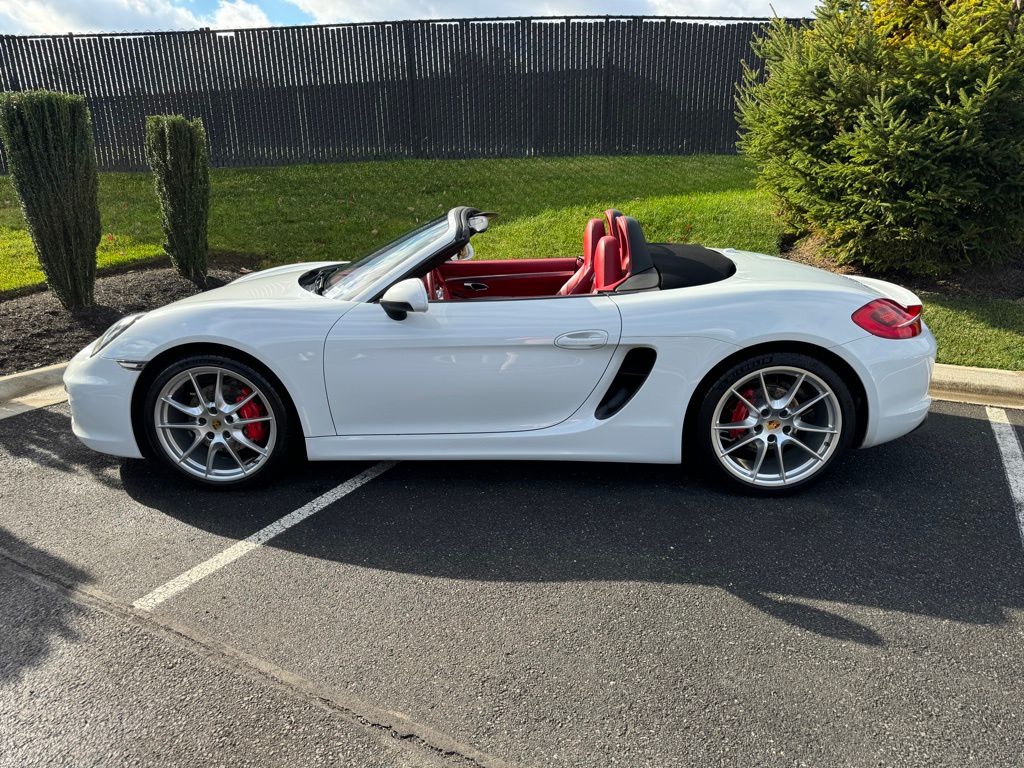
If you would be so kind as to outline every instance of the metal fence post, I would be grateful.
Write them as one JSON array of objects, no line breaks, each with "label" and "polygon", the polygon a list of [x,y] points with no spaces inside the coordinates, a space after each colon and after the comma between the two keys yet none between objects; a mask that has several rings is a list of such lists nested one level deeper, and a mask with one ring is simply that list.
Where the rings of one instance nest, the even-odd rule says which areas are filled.
[{"label": "metal fence post", "polygon": [[405,48],[405,57],[408,103],[406,123],[409,139],[409,147],[411,154],[415,157],[422,157],[422,141],[417,100],[416,69],[414,26],[417,22],[411,21],[401,22],[403,29],[403,44]]},{"label": "metal fence post", "polygon": [[611,20],[609,16],[604,17],[604,51],[603,74],[602,103],[602,125],[601,138],[602,154],[610,154],[610,131],[611,111],[610,105],[611,93],[611,76],[612,60],[611,37]]}]

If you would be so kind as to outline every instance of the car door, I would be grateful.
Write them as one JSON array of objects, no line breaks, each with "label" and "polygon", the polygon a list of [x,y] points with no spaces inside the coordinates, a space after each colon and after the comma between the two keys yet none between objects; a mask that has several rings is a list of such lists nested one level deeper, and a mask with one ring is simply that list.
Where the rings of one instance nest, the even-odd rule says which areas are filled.
[{"label": "car door", "polygon": [[363,303],[345,315],[330,332],[325,347],[325,379],[336,430],[342,435],[478,433],[530,430],[551,426],[568,418],[586,400],[604,374],[620,337],[621,321],[617,306],[605,295],[528,299],[431,302],[426,312],[410,312],[404,320],[392,320],[377,303]]}]

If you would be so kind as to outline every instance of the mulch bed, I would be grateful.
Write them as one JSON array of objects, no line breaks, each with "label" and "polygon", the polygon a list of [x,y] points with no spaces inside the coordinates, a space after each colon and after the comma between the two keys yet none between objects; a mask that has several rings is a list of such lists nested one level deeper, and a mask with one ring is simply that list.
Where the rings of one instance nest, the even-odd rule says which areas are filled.
[{"label": "mulch bed", "polygon": [[[127,314],[149,310],[197,293],[202,290],[193,283],[181,277],[171,268],[147,268],[98,277],[95,289],[96,306],[76,313],[66,311],[48,290],[0,300],[0,376],[68,360],[118,319]],[[241,275],[247,268],[237,261],[230,265],[220,265],[209,270],[208,288],[219,287]]]},{"label": "mulch bed", "polygon": [[984,269],[980,268],[941,277],[925,277],[907,274],[871,274],[836,262],[822,252],[820,238],[812,235],[793,243],[786,243],[782,255],[786,258],[841,274],[856,274],[876,277],[894,282],[918,293],[936,293],[958,298],[1003,299],[1024,303],[1024,256],[1000,267]]}]

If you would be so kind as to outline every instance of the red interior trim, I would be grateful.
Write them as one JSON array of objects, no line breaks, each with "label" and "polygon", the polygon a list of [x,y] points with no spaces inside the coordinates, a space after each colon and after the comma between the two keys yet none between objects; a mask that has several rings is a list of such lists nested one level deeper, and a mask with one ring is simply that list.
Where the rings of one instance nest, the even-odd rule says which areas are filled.
[{"label": "red interior trim", "polygon": [[447,261],[440,265],[439,270],[444,278],[468,276],[506,275],[524,273],[567,272],[573,273],[576,269],[577,259],[573,258],[538,258],[533,259]]},{"label": "red interior trim", "polygon": [[[554,259],[528,259],[489,261],[466,261],[446,262],[439,267],[447,292],[452,299],[471,299],[554,296],[576,270],[577,259],[558,258]],[[486,290],[475,290],[466,284],[486,285]]]}]

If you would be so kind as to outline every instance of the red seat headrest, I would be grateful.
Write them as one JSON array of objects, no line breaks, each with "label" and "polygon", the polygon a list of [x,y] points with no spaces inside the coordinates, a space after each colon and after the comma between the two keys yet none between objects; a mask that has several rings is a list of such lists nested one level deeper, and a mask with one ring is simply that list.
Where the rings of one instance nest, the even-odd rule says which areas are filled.
[{"label": "red seat headrest", "polygon": [[616,228],[616,236],[619,246],[621,265],[624,272],[629,273],[631,269],[631,258],[630,239],[627,219],[623,215],[615,218]]},{"label": "red seat headrest", "polygon": [[622,268],[618,242],[613,236],[604,236],[598,241],[594,259],[595,291],[602,291],[612,290],[629,275]]},{"label": "red seat headrest", "polygon": [[624,215],[616,209],[607,209],[604,213],[608,229],[608,234],[618,239],[616,219]]},{"label": "red seat headrest", "polygon": [[606,233],[604,221],[598,218],[593,218],[588,221],[585,229],[583,243],[583,253],[584,265],[592,265],[598,242]]}]

